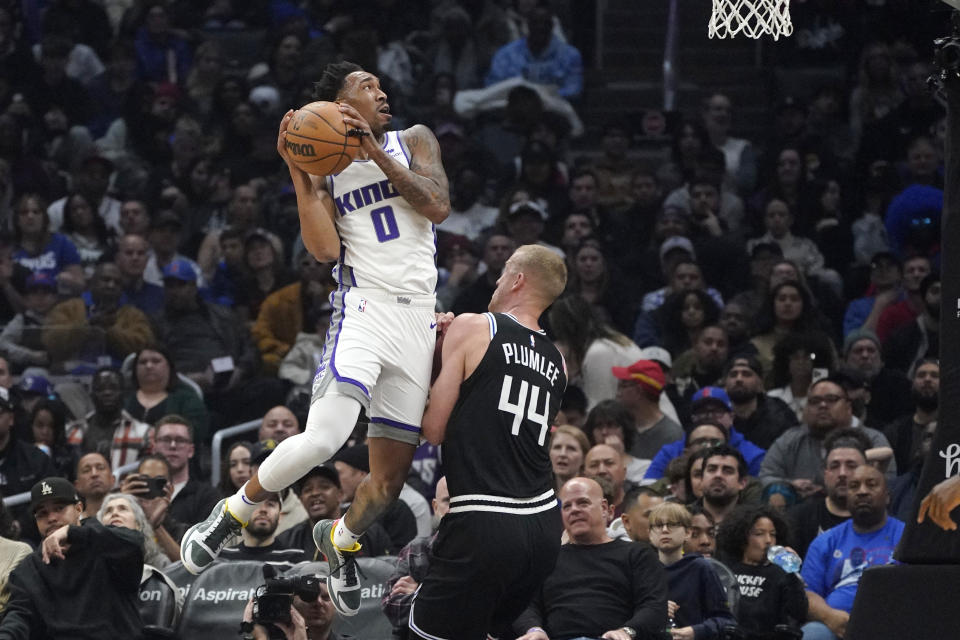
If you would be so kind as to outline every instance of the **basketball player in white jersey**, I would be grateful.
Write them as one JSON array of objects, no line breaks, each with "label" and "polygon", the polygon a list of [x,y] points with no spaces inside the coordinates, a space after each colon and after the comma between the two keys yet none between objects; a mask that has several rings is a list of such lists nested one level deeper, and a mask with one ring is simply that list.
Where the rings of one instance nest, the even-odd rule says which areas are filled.
[{"label": "basketball player in white jersey", "polygon": [[354,558],[359,546],[356,540],[400,493],[420,437],[420,425],[428,392],[436,337],[452,319],[452,314],[435,315],[435,225],[445,220],[450,210],[449,191],[435,135],[421,124],[400,132],[386,131],[391,119],[388,102],[376,76],[349,62],[329,64],[316,88],[317,99],[338,102],[345,122],[362,143],[356,160],[336,176],[315,177],[299,169],[285,151],[285,134],[296,112],[287,112],[280,125],[277,147],[288,166],[296,193],[303,241],[310,253],[321,261],[338,260],[334,272],[339,285],[330,298],[334,308],[321,363],[314,381],[312,402],[304,432],[284,440],[237,494],[219,503],[209,518],[188,530],[180,545],[185,568],[197,573],[210,564],[230,537],[244,527],[259,500],[296,482],[307,470],[329,459],[349,437],[363,406],[370,420],[368,434],[370,473],[359,487],[350,508],[341,520],[318,522],[313,537],[332,565],[328,585],[332,601],[343,615],[356,615],[361,600]]}]

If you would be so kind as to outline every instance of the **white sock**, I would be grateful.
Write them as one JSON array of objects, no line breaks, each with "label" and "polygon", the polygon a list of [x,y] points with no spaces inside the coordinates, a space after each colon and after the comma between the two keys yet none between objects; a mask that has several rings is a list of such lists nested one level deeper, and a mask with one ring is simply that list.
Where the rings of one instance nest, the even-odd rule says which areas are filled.
[{"label": "white sock", "polygon": [[334,530],[333,539],[334,545],[339,548],[344,550],[351,549],[357,542],[361,534],[356,534],[349,530],[345,523],[344,518],[341,517],[337,522],[337,526]]},{"label": "white sock", "polygon": [[245,494],[247,483],[244,484],[237,493],[231,496],[227,500],[227,508],[233,516],[243,523],[247,523],[259,504],[251,501]]}]

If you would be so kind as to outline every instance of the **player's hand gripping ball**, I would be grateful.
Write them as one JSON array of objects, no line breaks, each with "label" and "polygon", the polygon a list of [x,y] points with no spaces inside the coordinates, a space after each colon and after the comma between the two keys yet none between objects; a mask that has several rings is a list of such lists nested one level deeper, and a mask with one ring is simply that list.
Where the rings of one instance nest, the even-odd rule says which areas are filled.
[{"label": "player's hand gripping ball", "polygon": [[320,176],[335,175],[344,170],[356,157],[360,148],[360,137],[348,134],[348,127],[345,123],[338,104],[333,102],[318,101],[305,105],[295,112],[287,127],[285,142],[286,150],[299,168],[309,173]]}]

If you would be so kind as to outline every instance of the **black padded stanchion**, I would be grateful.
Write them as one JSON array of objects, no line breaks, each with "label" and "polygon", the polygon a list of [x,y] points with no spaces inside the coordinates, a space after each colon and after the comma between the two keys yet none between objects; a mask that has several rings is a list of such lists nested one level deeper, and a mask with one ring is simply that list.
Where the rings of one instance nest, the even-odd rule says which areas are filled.
[{"label": "black padded stanchion", "polygon": [[861,578],[851,617],[846,629],[845,640],[944,640],[960,638],[960,608],[957,604],[960,593],[960,565],[888,565],[867,569]]}]

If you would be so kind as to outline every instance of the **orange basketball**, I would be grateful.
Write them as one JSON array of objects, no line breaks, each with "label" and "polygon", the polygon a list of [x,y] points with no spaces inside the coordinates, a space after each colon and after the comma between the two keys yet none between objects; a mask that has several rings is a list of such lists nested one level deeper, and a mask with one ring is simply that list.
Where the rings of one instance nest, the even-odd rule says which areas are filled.
[{"label": "orange basketball", "polygon": [[286,148],[299,168],[309,173],[320,176],[333,175],[339,173],[351,163],[359,151],[360,141],[358,137],[347,135],[347,126],[337,103],[318,101],[302,106],[294,115],[288,125],[286,137]]}]

